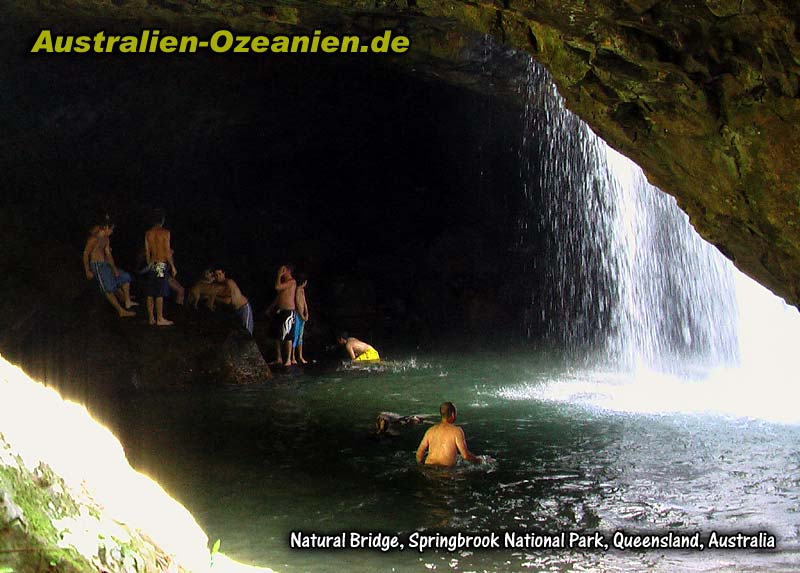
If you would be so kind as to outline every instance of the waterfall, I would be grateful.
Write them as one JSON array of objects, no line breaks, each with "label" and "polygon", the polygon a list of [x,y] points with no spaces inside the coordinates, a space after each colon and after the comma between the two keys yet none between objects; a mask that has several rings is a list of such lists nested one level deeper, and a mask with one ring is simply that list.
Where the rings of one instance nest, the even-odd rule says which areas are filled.
[{"label": "waterfall", "polygon": [[681,373],[736,364],[738,355],[736,291],[732,264],[698,236],[673,198],[650,186],[640,168],[608,146],[589,127],[567,109],[545,69],[531,60],[519,91],[525,99],[524,128],[520,151],[520,166],[525,202],[519,221],[519,248],[525,255],[525,272],[535,278],[525,319],[528,336],[540,336],[574,357],[583,356],[621,370],[642,367],[669,373]]}]

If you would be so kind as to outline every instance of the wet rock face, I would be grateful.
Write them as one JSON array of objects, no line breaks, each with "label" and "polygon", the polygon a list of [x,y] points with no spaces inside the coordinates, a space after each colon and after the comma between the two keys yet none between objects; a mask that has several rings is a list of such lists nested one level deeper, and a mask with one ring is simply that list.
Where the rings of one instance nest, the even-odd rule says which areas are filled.
[{"label": "wet rock face", "polygon": [[229,308],[220,308],[213,313],[204,308],[194,310],[165,303],[166,312],[176,323],[170,327],[148,326],[143,296],[135,317],[121,319],[91,285],[65,308],[47,310],[48,320],[38,320],[25,338],[5,350],[15,350],[11,355],[29,374],[73,400],[86,404],[104,418],[108,413],[103,408],[108,399],[121,397],[140,391],[159,391],[210,384],[232,384],[260,382],[271,377],[271,372],[253,339],[241,329]]},{"label": "wet rock face", "polygon": [[294,32],[320,28],[328,32],[372,33],[387,28],[401,30],[412,38],[412,51],[394,60],[399,66],[428,73],[443,81],[513,94],[513,82],[503,76],[504,63],[491,60],[501,79],[488,86],[480,79],[485,58],[478,46],[486,34],[507,45],[530,53],[550,70],[568,104],[608,142],[643,166],[652,182],[676,197],[700,233],[723,251],[737,266],[795,305],[800,303],[800,156],[798,81],[800,66],[800,7],[792,0],[631,0],[617,1],[553,0],[513,2],[459,2],[452,0],[285,2],[275,5],[252,1],[211,3],[176,0],[147,4],[82,0],[14,5],[24,23],[62,18],[85,31],[88,22],[151,22],[168,27],[213,29],[222,26],[261,33]]},{"label": "wet rock face", "polygon": [[261,382],[272,377],[270,369],[254,339],[245,332],[240,329],[229,334],[223,345],[223,350],[221,354],[222,370],[225,379],[239,384]]},{"label": "wet rock face", "polygon": [[[715,0],[678,2],[647,0],[587,3],[581,0],[548,0],[541,2],[504,3],[505,9],[475,8],[481,16],[469,15],[467,7],[451,8],[455,18],[529,52],[551,72],[568,106],[614,147],[641,164],[652,182],[677,198],[699,232],[735,262],[737,266],[797,306],[800,300],[800,179],[797,129],[800,107],[797,97],[800,50],[798,39],[798,4],[788,1]],[[434,2],[426,10],[437,10]]]}]

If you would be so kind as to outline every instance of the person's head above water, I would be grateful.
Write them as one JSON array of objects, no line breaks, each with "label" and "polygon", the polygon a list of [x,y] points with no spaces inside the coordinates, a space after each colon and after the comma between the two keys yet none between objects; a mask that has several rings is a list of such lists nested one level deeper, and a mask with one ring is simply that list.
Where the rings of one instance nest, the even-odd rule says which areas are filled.
[{"label": "person's head above water", "polygon": [[452,423],[457,418],[457,413],[455,405],[451,402],[443,402],[440,406],[439,410],[442,421],[448,421]]}]

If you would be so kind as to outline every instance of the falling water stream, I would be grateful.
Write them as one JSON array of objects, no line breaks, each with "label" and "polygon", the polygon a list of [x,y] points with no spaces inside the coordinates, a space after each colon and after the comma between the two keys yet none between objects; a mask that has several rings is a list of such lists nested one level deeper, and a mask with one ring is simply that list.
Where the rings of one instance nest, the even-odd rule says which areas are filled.
[{"label": "falling water stream", "polygon": [[615,409],[653,411],[717,411],[785,420],[796,418],[786,410],[787,398],[793,398],[798,361],[787,343],[800,335],[799,313],[734,268],[731,262],[699,237],[673,199],[648,183],[641,169],[611,148],[566,108],[544,68],[529,60],[527,76],[520,86],[526,97],[521,162],[529,211],[523,214],[519,236],[522,245],[540,235],[546,237],[544,253],[536,257],[543,262],[543,286],[531,302],[534,312],[528,312],[528,332],[542,331],[577,362],[595,371],[604,370],[602,385],[582,379],[535,389],[537,397],[548,391],[554,399],[588,401]]},{"label": "falling water stream", "polygon": [[542,295],[530,303],[538,312],[529,313],[529,333],[535,323],[561,347],[580,353],[594,348],[593,360],[603,360],[616,368],[647,367],[669,372],[736,364],[738,351],[736,302],[732,265],[697,235],[673,199],[648,184],[640,168],[610,148],[567,108],[545,69],[531,60],[523,89],[526,99],[521,160],[525,190],[531,208],[522,215],[520,243],[535,242],[531,237],[546,236],[545,252],[536,255],[544,269]]}]

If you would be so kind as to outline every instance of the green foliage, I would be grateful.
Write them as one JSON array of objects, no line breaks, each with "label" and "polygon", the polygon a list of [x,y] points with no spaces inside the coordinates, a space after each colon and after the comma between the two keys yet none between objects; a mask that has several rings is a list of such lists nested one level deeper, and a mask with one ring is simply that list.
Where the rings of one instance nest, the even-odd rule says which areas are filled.
[{"label": "green foliage", "polygon": [[23,512],[26,530],[54,545],[57,541],[57,532],[52,524],[52,518],[48,513],[48,503],[50,499],[45,490],[36,486],[32,479],[26,479],[20,470],[10,467],[0,467],[0,489],[9,492],[12,500]]},{"label": "green foliage", "polygon": [[[10,562],[16,565],[18,572],[38,568],[40,563],[46,563],[54,570],[67,572],[87,570],[87,564],[74,549],[63,549],[58,547],[59,533],[52,523],[53,519],[60,518],[78,512],[75,503],[65,495],[53,495],[50,488],[57,480],[47,467],[40,467],[36,475],[29,473],[22,465],[18,468],[0,465],[0,491],[5,491],[22,512],[22,523],[13,524],[14,531],[12,535],[0,536],[0,549],[16,550],[25,549],[11,554],[16,558]],[[14,573],[15,569],[4,564],[0,569],[0,573]]]}]

